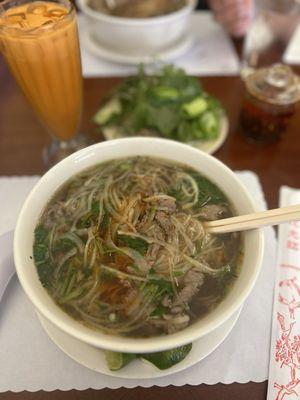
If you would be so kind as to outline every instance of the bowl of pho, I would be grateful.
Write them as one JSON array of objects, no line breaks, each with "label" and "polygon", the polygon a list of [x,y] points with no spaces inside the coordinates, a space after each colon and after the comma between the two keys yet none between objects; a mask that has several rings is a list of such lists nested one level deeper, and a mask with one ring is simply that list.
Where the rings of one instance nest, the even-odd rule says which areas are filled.
[{"label": "bowl of pho", "polygon": [[101,0],[78,0],[77,4],[84,15],[89,25],[88,34],[89,41],[96,47],[104,50],[105,55],[107,51],[111,54],[124,56],[131,58],[137,57],[141,63],[142,60],[156,59],[159,54],[168,53],[171,49],[186,48],[184,44],[189,39],[189,23],[191,15],[196,6],[197,0],[118,0],[115,7],[107,8],[107,1]]},{"label": "bowl of pho", "polygon": [[260,230],[219,235],[211,235],[204,230],[203,221],[223,218],[257,211],[253,199],[236,175],[220,161],[188,145],[164,139],[135,137],[110,141],[93,145],[73,154],[56,165],[41,178],[27,198],[20,213],[15,231],[14,248],[15,265],[20,282],[37,311],[62,331],[84,342],[102,349],[131,353],[147,353],[167,350],[193,342],[219,327],[241,307],[253,287],[259,272],[263,250],[263,236]]}]

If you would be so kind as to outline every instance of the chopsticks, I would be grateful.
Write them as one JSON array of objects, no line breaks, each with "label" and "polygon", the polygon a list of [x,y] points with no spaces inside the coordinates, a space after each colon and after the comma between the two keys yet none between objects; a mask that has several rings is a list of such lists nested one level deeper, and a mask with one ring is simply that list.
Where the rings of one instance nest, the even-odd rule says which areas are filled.
[{"label": "chopsticks", "polygon": [[296,205],[259,212],[223,219],[212,221],[207,221],[203,223],[204,227],[208,233],[226,233],[230,232],[241,231],[258,228],[264,226],[271,225],[275,225],[296,220],[300,220],[300,204]]}]

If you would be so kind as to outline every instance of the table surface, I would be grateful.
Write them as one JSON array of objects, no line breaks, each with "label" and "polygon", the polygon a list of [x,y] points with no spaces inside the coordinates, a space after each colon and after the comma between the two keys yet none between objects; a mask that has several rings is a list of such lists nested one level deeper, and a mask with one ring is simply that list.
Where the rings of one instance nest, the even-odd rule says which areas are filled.
[{"label": "table surface", "polygon": [[[200,80],[204,88],[222,102],[228,114],[230,122],[230,131],[227,141],[215,155],[219,159],[235,170],[243,170],[248,169],[257,173],[262,183],[268,205],[272,208],[278,206],[278,193],[281,185],[288,185],[294,187],[300,187],[299,168],[300,141],[299,136],[300,112],[294,116],[289,128],[281,140],[274,144],[266,146],[261,146],[248,143],[239,131],[238,124],[238,118],[243,92],[243,85],[238,77],[207,77]],[[47,134],[37,121],[29,106],[25,101],[1,58],[0,59],[0,79],[1,83],[0,100],[0,175],[25,175],[40,174],[44,172],[41,155],[42,149],[49,141]],[[227,385],[219,384],[211,386],[207,385],[159,388],[155,387],[147,389],[143,388],[93,391],[95,390],[60,392],[11,393],[9,392],[0,394],[0,399],[6,400],[21,399],[44,400],[53,399],[57,400],[112,399],[140,399],[142,396],[144,400],[164,398],[182,399],[229,400],[235,399],[242,400],[262,400],[266,398],[267,382],[259,383],[250,382],[245,384],[235,384]],[[103,96],[121,80],[116,78],[104,79],[85,79],[84,84],[84,109],[81,130],[90,136],[91,140],[98,141],[102,139],[91,119]]]}]

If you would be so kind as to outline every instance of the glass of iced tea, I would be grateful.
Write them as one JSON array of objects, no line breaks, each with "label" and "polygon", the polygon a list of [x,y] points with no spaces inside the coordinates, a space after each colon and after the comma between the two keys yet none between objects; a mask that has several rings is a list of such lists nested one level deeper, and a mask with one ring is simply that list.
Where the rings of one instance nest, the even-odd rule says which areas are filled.
[{"label": "glass of iced tea", "polygon": [[85,139],[77,133],[81,117],[82,101],[82,76],[79,45],[75,10],[72,4],[67,0],[34,1],[18,0],[4,0],[0,5],[0,49],[14,77],[39,118],[53,138],[52,143],[44,151],[44,160],[47,166],[52,165],[61,159],[85,145]]}]

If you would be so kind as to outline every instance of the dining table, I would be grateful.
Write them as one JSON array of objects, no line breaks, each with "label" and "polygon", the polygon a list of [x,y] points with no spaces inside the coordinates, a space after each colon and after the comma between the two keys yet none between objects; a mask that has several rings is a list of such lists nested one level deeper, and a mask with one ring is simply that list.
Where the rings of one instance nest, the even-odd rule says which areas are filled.
[{"label": "dining table", "polygon": [[[229,118],[230,126],[228,137],[223,146],[213,155],[234,170],[250,170],[256,173],[260,180],[269,209],[278,206],[280,186],[285,185],[293,187],[300,187],[300,112],[295,113],[287,130],[278,141],[272,144],[265,145],[249,142],[242,133],[238,121],[244,93],[244,85],[239,76],[207,76],[199,78],[203,88],[218,99],[224,107]],[[50,138],[44,128],[39,123],[16,84],[2,58],[0,59],[0,176],[40,175],[45,172],[42,157],[42,149],[49,142]],[[267,395],[267,381],[256,383],[254,382],[210,385],[157,387],[126,389],[127,388],[74,391],[76,390],[44,392],[45,391],[15,393],[11,392],[0,393],[0,400],[92,400],[96,399],[115,400],[129,399],[134,400],[170,399],[175,400],[265,400]],[[91,143],[104,140],[98,127],[94,125],[92,118],[102,100],[112,88],[120,82],[121,78],[109,77],[111,78],[94,78],[84,79],[84,103],[81,127],[81,132],[87,135]],[[239,53],[241,48],[241,40],[234,43]],[[296,72],[300,73],[300,68],[294,68]],[[16,353],[16,369],[18,355]]]}]

